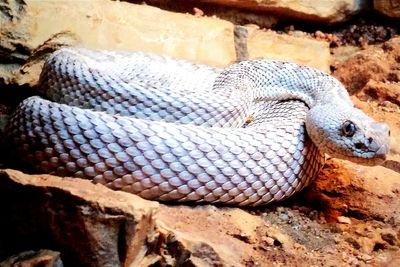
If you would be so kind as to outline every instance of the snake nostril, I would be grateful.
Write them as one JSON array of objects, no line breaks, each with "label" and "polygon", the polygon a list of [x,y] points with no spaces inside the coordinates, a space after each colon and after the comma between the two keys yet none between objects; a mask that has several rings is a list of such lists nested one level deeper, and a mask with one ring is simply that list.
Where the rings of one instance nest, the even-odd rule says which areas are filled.
[{"label": "snake nostril", "polygon": [[369,137],[368,139],[368,143],[371,144],[373,142],[373,138]]}]

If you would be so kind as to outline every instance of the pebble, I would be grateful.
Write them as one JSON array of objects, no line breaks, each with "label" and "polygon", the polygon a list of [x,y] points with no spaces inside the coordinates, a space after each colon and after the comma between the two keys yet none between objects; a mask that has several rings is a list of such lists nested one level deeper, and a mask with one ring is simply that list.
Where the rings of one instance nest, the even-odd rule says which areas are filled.
[{"label": "pebble", "polygon": [[339,216],[338,218],[337,216],[337,220],[339,223],[346,224],[351,224],[351,219],[347,217],[343,216]]},{"label": "pebble", "polygon": [[288,214],[284,213],[280,213],[282,214],[279,214],[279,218],[283,221],[285,221],[289,220],[289,218]]},{"label": "pebble", "polygon": [[274,244],[274,239],[270,237],[266,237],[262,239],[270,246],[273,246]]}]

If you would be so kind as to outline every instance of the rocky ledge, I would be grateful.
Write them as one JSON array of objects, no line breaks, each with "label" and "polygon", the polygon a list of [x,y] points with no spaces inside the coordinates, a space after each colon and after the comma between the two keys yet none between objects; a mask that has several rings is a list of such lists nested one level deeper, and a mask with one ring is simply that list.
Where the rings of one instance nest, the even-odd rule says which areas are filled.
[{"label": "rocky ledge", "polygon": [[[63,1],[5,0],[0,6],[0,127],[20,100],[33,93],[43,61],[49,53],[62,46],[77,45],[94,48],[149,51],[217,66],[222,66],[243,59],[266,58],[283,59],[315,67],[332,73],[346,85],[356,105],[379,121],[385,121],[392,127],[390,161],[383,167],[366,167],[330,158],[319,176],[306,190],[286,202],[255,209],[236,208],[206,205],[188,206],[148,201],[124,192],[116,192],[77,178],[61,178],[49,175],[33,174],[2,150],[0,165],[0,266],[38,266],[223,266],[396,266],[400,265],[400,116],[400,40],[393,25],[353,25],[348,27],[343,21],[366,9],[372,10],[367,1],[325,1],[309,7],[306,1],[188,1],[182,6],[173,5],[172,1],[147,1],[170,10],[170,12],[151,6],[105,0],[94,0],[77,2]],[[399,1],[374,1],[374,8],[390,17],[398,17]],[[329,23],[342,22],[344,30],[322,26],[323,30],[311,32],[298,31],[303,21],[310,23]],[[278,23],[295,18],[294,26],[277,31],[237,21],[245,21],[259,24]],[[171,11],[189,11],[195,15]]]}]

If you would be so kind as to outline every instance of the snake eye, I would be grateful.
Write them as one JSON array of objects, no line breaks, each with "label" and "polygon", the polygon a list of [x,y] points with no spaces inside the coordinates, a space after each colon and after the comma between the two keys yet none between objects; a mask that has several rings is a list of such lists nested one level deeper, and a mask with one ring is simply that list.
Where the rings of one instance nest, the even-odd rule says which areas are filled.
[{"label": "snake eye", "polygon": [[344,136],[348,137],[352,137],[355,133],[356,132],[356,128],[355,124],[350,121],[345,121],[347,122],[344,122],[341,129]]}]

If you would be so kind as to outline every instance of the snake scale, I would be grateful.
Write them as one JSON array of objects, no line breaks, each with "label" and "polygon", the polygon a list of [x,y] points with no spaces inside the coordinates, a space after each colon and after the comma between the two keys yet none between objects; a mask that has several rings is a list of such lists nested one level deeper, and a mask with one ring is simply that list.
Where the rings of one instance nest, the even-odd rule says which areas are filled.
[{"label": "snake scale", "polygon": [[39,88],[51,101],[34,96],[24,100],[13,114],[5,131],[5,139],[23,160],[38,170],[59,175],[87,178],[112,188],[133,193],[147,199],[182,202],[188,201],[255,206],[285,199],[307,186],[317,175],[324,163],[325,152],[331,156],[367,165],[382,164],[389,150],[389,130],[386,124],[378,123],[353,106],[348,93],[340,82],[331,76],[312,68],[287,62],[270,60],[243,61],[221,69],[141,52],[125,52],[90,50],[82,48],[63,48],[52,54],[45,63],[41,74]]}]

